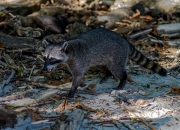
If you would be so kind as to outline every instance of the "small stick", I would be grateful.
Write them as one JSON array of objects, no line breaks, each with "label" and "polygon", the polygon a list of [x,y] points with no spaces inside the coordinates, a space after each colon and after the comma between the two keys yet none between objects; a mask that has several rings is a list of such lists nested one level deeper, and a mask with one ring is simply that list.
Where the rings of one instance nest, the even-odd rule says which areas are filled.
[{"label": "small stick", "polygon": [[136,115],[136,114],[127,109],[123,104],[119,105],[121,106],[121,108],[131,115],[132,115],[138,119],[144,124],[150,128],[151,130],[155,130],[156,129],[152,127],[154,126],[152,126],[144,120]]},{"label": "small stick", "polygon": [[5,67],[9,66],[4,62],[0,60],[0,64],[4,66]]},{"label": "small stick", "polygon": [[8,14],[13,18],[16,18],[16,16],[15,16],[11,13]]},{"label": "small stick", "polygon": [[64,91],[69,91],[70,88],[68,89],[61,86],[48,85],[48,84],[34,83],[32,81],[32,85],[39,86],[40,87],[44,87],[54,89],[58,89]]},{"label": "small stick", "polygon": [[29,80],[30,80],[32,74],[35,67],[35,65],[33,65],[33,66],[30,73]]}]

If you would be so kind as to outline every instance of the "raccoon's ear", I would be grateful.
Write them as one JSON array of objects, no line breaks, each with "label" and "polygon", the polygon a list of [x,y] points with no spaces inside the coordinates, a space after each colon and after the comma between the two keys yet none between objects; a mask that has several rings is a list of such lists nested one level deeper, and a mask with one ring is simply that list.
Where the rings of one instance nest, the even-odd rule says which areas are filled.
[{"label": "raccoon's ear", "polygon": [[65,51],[66,51],[68,44],[68,42],[64,42],[63,47],[62,45],[62,50]]}]

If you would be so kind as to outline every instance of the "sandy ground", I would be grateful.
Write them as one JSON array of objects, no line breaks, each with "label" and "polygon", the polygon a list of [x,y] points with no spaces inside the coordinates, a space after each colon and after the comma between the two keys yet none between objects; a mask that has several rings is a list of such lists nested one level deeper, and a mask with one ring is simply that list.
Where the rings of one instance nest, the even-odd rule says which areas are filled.
[{"label": "sandy ground", "polygon": [[[170,88],[178,88],[180,83],[179,79],[173,77],[169,75],[165,77],[160,76],[157,74],[130,74],[130,76],[134,81],[136,83],[130,83],[128,82],[123,90],[116,90],[112,89],[118,85],[119,81],[111,77],[106,83],[99,84],[100,79],[98,74],[92,78],[85,79],[85,83],[89,84],[96,83],[95,91],[92,93],[84,93],[76,92],[76,99],[80,102],[93,109],[103,110],[107,112],[107,113],[103,115],[99,114],[92,113],[88,113],[88,118],[83,118],[79,128],[82,130],[90,129],[95,130],[116,130],[120,129],[125,130],[129,130],[130,128],[136,130],[149,130],[149,128],[141,122],[136,121],[134,116],[130,114],[123,110],[120,105],[123,103],[124,106],[138,117],[143,119],[151,125],[157,130],[180,130],[180,96],[177,94],[168,94],[166,93],[172,89]],[[18,123],[15,125],[15,129],[22,129],[22,130],[26,128],[38,130],[44,126],[48,126],[52,123],[47,122],[47,123],[40,124],[32,123],[31,118],[27,117],[29,118],[23,119],[18,119]],[[48,112],[51,113],[56,109],[50,109],[50,105],[46,107]],[[4,130],[11,130],[9,127]],[[115,121],[115,123],[111,122]]]},{"label": "sandy ground", "polygon": [[[180,130],[179,115],[180,117],[180,96],[176,94],[168,94],[166,93],[172,89],[170,88],[178,88],[180,81],[172,76],[163,77],[156,74],[143,74],[138,75],[130,75],[135,82],[136,83],[127,83],[124,90],[113,90],[112,88],[116,87],[119,84],[113,79],[108,80],[105,84],[98,84],[99,80],[93,80],[92,83],[97,83],[96,91],[100,94],[90,95],[85,95],[80,94],[78,95],[86,97],[81,101],[88,106],[95,109],[101,109],[99,110],[105,109],[113,114],[104,118],[105,120],[109,120],[114,119],[123,122],[122,118],[128,117],[132,117],[127,114],[127,112],[123,111],[120,107],[120,102],[117,102],[117,98],[122,101],[128,101],[124,103],[125,107],[130,110],[134,113],[140,118],[142,118],[150,123],[155,129],[160,130]],[[128,122],[136,129],[149,129],[141,123],[133,122]],[[96,115],[92,115],[92,118],[97,119]]]}]

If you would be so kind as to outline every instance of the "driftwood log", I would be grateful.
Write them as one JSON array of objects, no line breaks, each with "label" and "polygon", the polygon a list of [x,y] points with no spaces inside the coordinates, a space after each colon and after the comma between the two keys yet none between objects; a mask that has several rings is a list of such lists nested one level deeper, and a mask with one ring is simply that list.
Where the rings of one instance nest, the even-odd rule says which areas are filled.
[{"label": "driftwood log", "polygon": [[23,48],[32,49],[37,49],[39,44],[40,44],[40,40],[36,40],[32,38],[28,37],[17,37],[1,33],[0,34],[0,43],[2,43],[5,48],[10,49],[25,49]]}]

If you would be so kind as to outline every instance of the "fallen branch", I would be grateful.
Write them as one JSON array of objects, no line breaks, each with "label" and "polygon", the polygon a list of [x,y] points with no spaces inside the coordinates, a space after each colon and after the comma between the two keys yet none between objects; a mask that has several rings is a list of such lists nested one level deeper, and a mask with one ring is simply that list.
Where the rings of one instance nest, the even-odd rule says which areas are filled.
[{"label": "fallen branch", "polygon": [[17,37],[1,33],[0,34],[0,43],[4,43],[3,44],[5,48],[16,49],[20,49],[24,48],[33,49],[36,47],[34,46],[40,44],[40,40],[35,39],[31,38]]}]

